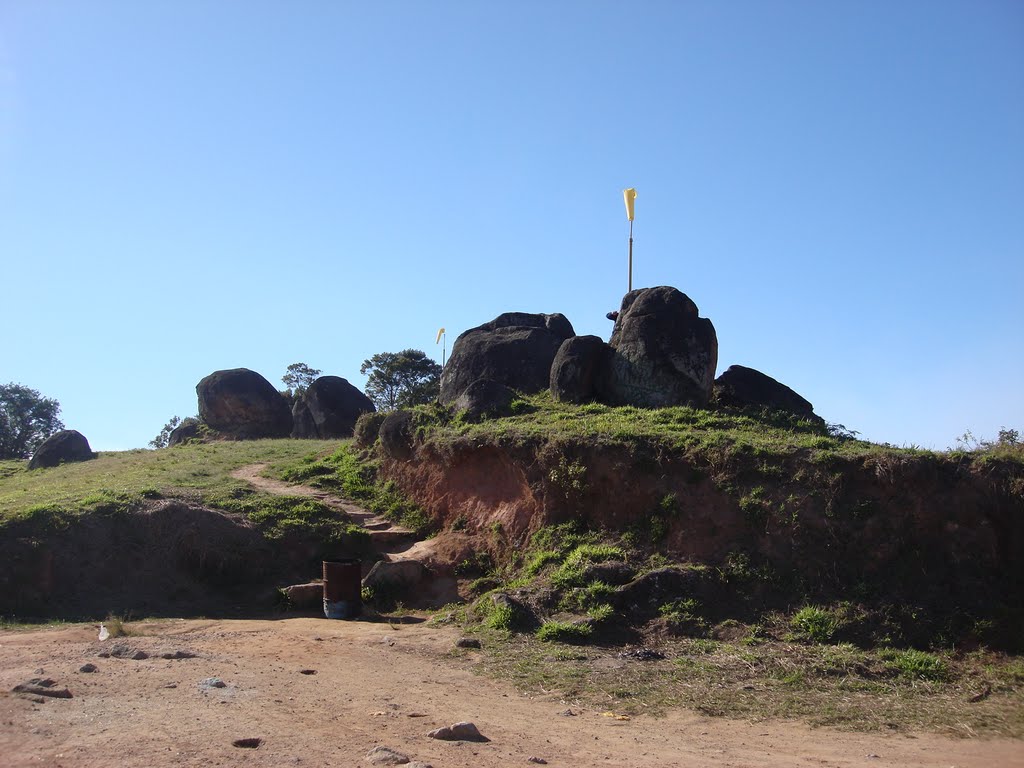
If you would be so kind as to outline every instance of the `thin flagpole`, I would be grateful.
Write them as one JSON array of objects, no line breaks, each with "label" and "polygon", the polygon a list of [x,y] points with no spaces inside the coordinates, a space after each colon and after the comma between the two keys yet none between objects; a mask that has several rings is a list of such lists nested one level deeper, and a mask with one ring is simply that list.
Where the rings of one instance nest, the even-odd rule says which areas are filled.
[{"label": "thin flagpole", "polygon": [[630,222],[628,268],[628,291],[632,292],[632,276],[633,254],[633,222],[631,219]]}]

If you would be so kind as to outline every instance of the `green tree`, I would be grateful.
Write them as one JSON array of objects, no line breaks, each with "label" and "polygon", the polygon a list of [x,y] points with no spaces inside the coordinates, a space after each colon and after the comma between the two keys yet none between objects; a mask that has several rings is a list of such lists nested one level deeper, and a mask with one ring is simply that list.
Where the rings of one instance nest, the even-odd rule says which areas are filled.
[{"label": "green tree", "polygon": [[158,435],[148,443],[150,447],[156,449],[164,448],[168,446],[170,435],[177,426],[181,423],[181,419],[175,415],[165,424]]},{"label": "green tree", "polygon": [[281,379],[288,389],[288,399],[292,400],[302,395],[321,373],[320,369],[314,369],[303,363],[293,363],[287,367],[286,373]]},{"label": "green tree", "polygon": [[56,400],[44,397],[37,391],[13,382],[6,385],[0,385],[0,459],[16,459],[29,458],[43,440],[65,427],[59,418],[60,406]]},{"label": "green tree", "polygon": [[438,397],[441,366],[420,350],[407,349],[397,353],[377,353],[363,363],[359,371],[368,375],[365,392],[379,410],[392,410],[396,408],[431,402]]}]

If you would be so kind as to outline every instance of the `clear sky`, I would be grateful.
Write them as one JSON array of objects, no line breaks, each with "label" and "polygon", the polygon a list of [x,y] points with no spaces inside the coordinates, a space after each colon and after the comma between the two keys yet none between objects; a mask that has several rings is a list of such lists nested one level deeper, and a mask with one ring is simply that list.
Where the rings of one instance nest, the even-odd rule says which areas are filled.
[{"label": "clear sky", "polygon": [[20,382],[60,401],[64,421],[102,451],[145,446],[170,416],[196,413],[195,383],[216,368],[251,367],[279,386],[287,364],[300,361],[363,386],[359,364],[374,353],[418,347],[441,359],[434,333],[445,325],[448,339],[505,311],[563,312],[579,333],[611,334],[606,314],[626,291],[626,222],[621,189],[637,187],[634,286],[674,285],[691,297],[718,329],[720,372],[733,363],[759,368],[812,400],[819,415],[880,441],[944,449],[966,430],[991,439],[1001,426],[1024,429],[1024,8],[1020,0],[606,2],[591,0],[345,2],[0,0],[0,383]]}]

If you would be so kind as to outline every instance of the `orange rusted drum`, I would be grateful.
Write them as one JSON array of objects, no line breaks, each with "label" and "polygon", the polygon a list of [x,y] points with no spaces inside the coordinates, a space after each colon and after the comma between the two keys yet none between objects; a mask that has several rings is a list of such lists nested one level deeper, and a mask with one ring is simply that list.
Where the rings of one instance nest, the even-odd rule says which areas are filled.
[{"label": "orange rusted drum", "polygon": [[361,592],[361,561],[357,559],[343,559],[336,561],[323,561],[324,614],[329,619],[348,619],[358,617],[362,609]]}]

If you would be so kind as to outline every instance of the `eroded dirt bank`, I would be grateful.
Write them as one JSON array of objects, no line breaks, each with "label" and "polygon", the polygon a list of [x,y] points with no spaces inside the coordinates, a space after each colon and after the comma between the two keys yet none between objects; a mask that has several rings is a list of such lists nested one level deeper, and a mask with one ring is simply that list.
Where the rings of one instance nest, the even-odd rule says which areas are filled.
[{"label": "eroded dirt bank", "polygon": [[542,526],[571,520],[632,535],[674,559],[719,566],[738,556],[769,577],[775,585],[828,599],[850,595],[850,590],[969,616],[1021,613],[1019,594],[1024,583],[1024,475],[1018,465],[925,454],[914,456],[878,452],[856,457],[795,452],[783,458],[740,451],[714,450],[685,454],[654,444],[623,445],[569,440],[501,444],[501,440],[455,439],[442,444],[418,444],[411,460],[384,459],[381,472],[426,509],[439,524],[475,534],[479,545],[504,560],[521,550],[529,534]]},{"label": "eroded dirt bank", "polygon": [[[552,695],[530,698],[502,683],[474,675],[477,651],[454,651],[455,631],[426,625],[291,619],[278,621],[171,620],[137,625],[140,635],[98,642],[95,625],[0,633],[0,753],[6,766],[170,766],[243,765],[358,766],[372,747],[382,744],[438,768],[529,765],[528,758],[537,756],[553,766],[711,766],[848,768],[852,766],[970,767],[1024,766],[1024,752],[1016,740],[952,739],[929,734],[850,733],[783,722],[742,722],[674,712],[663,718],[639,717],[620,721]],[[441,742],[425,737],[428,730],[462,720],[472,720],[491,741],[482,744]],[[36,700],[9,692],[13,686],[43,675],[70,689],[73,698]],[[101,658],[118,643],[150,654],[147,659]],[[232,747],[233,740],[261,738],[258,749]],[[178,651],[195,654],[193,658],[163,659],[158,655]],[[213,676],[225,682],[223,689],[201,684]],[[84,663],[95,663],[96,673],[78,672]]]}]

